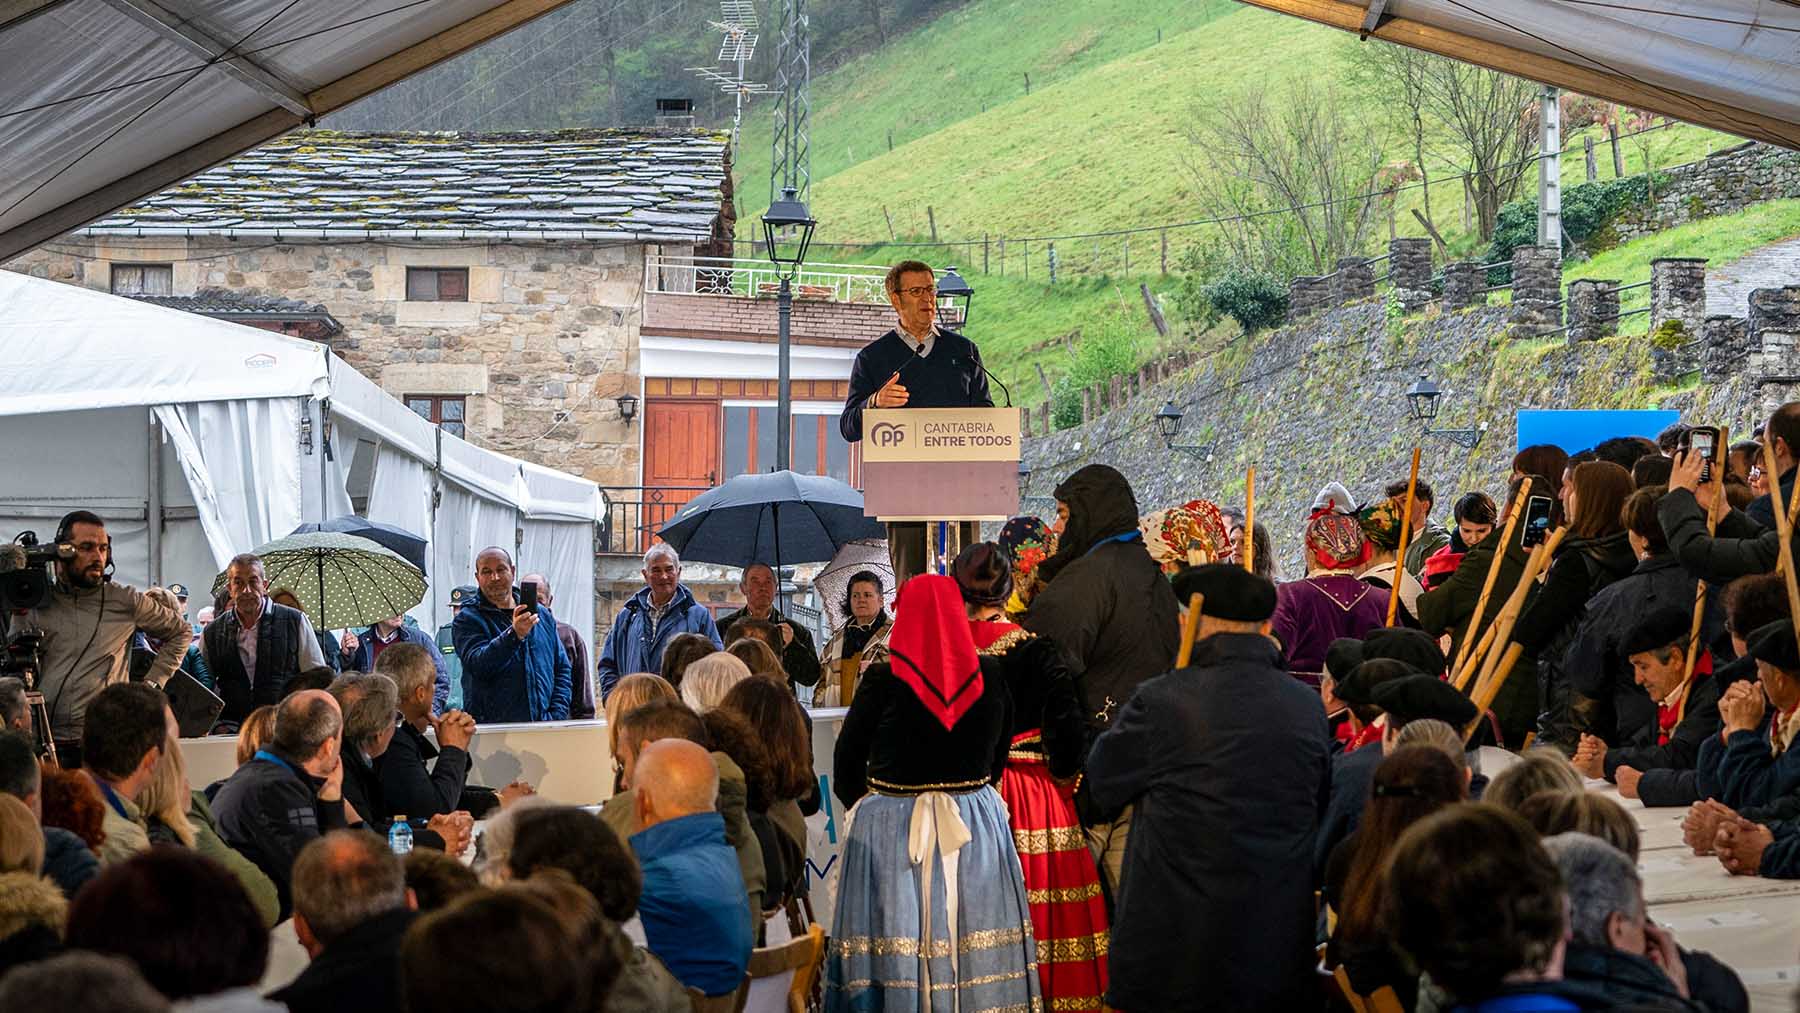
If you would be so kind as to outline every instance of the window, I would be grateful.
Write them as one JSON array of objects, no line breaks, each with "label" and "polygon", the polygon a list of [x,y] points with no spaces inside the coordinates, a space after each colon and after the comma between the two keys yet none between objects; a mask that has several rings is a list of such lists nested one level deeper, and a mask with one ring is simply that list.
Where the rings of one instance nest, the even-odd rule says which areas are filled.
[{"label": "window", "polygon": [[[774,467],[776,455],[776,407],[772,405],[726,405],[723,409],[723,474],[728,477],[747,473],[766,472]],[[793,470],[805,474],[827,475],[850,484],[852,478],[850,445],[844,441],[838,428],[836,414],[797,414],[792,415],[791,456]]]},{"label": "window", "polygon": [[444,431],[461,438],[466,438],[465,425],[466,397],[461,395],[452,396],[409,394],[404,399],[407,407],[425,419],[440,426]]},{"label": "window", "polygon": [[422,268],[408,267],[406,301],[439,301],[468,302],[468,268]]},{"label": "window", "polygon": [[156,296],[172,295],[172,264],[114,264],[111,268],[111,292],[116,295],[129,296],[139,295]]}]

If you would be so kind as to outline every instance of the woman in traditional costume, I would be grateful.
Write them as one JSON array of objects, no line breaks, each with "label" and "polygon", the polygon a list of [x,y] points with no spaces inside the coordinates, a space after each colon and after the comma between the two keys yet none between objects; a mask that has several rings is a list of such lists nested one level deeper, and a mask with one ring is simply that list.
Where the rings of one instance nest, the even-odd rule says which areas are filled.
[{"label": "woman in traditional costume", "polygon": [[852,700],[860,675],[873,665],[887,659],[887,640],[893,626],[884,606],[885,587],[879,574],[864,569],[851,576],[841,608],[846,621],[829,640],[821,654],[821,676],[813,695],[813,705],[821,707],[847,706]]},{"label": "woman in traditional costume", "polygon": [[1320,685],[1327,648],[1333,640],[1346,637],[1360,639],[1371,629],[1384,625],[1389,592],[1358,580],[1356,574],[1371,557],[1373,549],[1353,512],[1354,506],[1343,486],[1333,483],[1318,495],[1305,530],[1308,575],[1303,579],[1278,585],[1278,603],[1271,621],[1271,631],[1281,645],[1291,674],[1312,686]]},{"label": "woman in traditional costume", "polygon": [[1014,571],[1010,560],[995,543],[976,543],[960,553],[953,567],[978,653],[998,662],[1013,703],[1010,752],[999,790],[1010,818],[1014,842],[1020,855],[1038,949],[1038,968],[1046,1009],[1100,1012],[1106,987],[1107,919],[1098,874],[1075,808],[1073,796],[1086,751],[1085,727],[1077,690],[1055,642],[1028,632],[1007,619],[1002,608],[1014,590]]},{"label": "woman in traditional costume", "polygon": [[835,792],[849,810],[837,889],[833,933],[825,963],[825,1007],[828,1011],[1042,1009],[1031,912],[1005,805],[994,787],[1006,765],[1013,717],[1010,697],[997,660],[979,658],[956,582],[945,576],[920,575],[900,589],[887,660],[864,672],[840,731],[834,754]]}]

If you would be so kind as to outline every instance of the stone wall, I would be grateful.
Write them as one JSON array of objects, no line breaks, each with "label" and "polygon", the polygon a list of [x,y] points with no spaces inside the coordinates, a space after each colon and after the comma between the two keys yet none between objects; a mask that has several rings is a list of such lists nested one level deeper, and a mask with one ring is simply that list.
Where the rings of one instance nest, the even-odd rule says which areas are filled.
[{"label": "stone wall", "polygon": [[[473,443],[611,485],[638,484],[638,433],[620,422],[613,396],[638,390],[638,342],[644,247],[637,245],[291,243],[259,244],[218,239],[97,241],[70,236],[4,265],[12,270],[102,290],[109,288],[112,262],[173,262],[175,296],[214,286],[249,295],[272,295],[323,304],[345,329],[330,341],[333,351],[393,394],[466,395],[468,437]],[[406,267],[468,267],[468,302],[407,302]]]},{"label": "stone wall", "polygon": [[[1144,387],[1084,426],[1026,440],[1026,508],[1050,515],[1054,485],[1084,464],[1103,462],[1119,468],[1133,481],[1142,513],[1198,496],[1241,506],[1247,466],[1257,466],[1257,517],[1270,528],[1285,575],[1298,573],[1300,533],[1312,498],[1327,481],[1342,481],[1360,500],[1379,495],[1385,483],[1405,479],[1412,446],[1423,448],[1421,477],[1432,485],[1440,502],[1433,519],[1443,522],[1456,495],[1475,489],[1501,495],[1516,442],[1515,411],[1526,408],[1679,408],[1696,422],[1729,425],[1733,433],[1749,433],[1753,420],[1794,395],[1796,387],[1754,378],[1745,365],[1693,391],[1659,394],[1653,383],[1648,335],[1508,341],[1508,307],[1428,312],[1391,326],[1379,301],[1327,310],[1298,325],[1231,343]],[[1437,428],[1488,427],[1480,445],[1472,453],[1440,437],[1423,436],[1408,418],[1403,392],[1423,371],[1445,388]],[[1185,412],[1178,443],[1212,445],[1212,459],[1164,448],[1152,416],[1168,400]]]},{"label": "stone wall", "polygon": [[[1670,179],[1656,187],[1656,199],[1648,206],[1629,210],[1613,223],[1617,243],[1627,242],[1690,221],[1735,212],[1762,201],[1800,196],[1800,153],[1757,142],[1748,142],[1719,152],[1693,163],[1663,171]],[[1571,186],[1576,180],[1564,180]]]}]

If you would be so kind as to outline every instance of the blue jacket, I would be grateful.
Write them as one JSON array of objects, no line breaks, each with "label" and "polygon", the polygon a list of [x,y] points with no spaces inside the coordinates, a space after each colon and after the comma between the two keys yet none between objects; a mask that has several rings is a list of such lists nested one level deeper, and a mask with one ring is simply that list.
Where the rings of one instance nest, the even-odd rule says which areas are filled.
[{"label": "blue jacket", "polygon": [[598,665],[601,695],[603,699],[623,675],[639,672],[660,672],[663,653],[669,641],[680,633],[694,633],[707,636],[718,649],[723,649],[721,638],[709,610],[697,602],[686,585],[678,585],[674,597],[659,623],[653,629],[650,620],[650,591],[647,586],[629,599],[615,619],[606,639]]},{"label": "blue jacket", "polygon": [[643,884],[638,910],[648,948],[684,986],[695,987],[709,997],[734,992],[744,979],[752,946],[747,895],[735,852],[726,839],[723,818],[715,811],[667,820],[631,836],[628,840],[642,867]]},{"label": "blue jacket", "polygon": [[1735,809],[1769,804],[1800,789],[1800,747],[1786,749],[1780,756],[1772,756],[1768,728],[1769,724],[1767,720],[1757,731],[1734,731],[1724,741],[1723,752],[1717,755],[1716,767],[1720,788],[1719,800]]},{"label": "blue jacket", "polygon": [[[450,692],[449,675],[444,664],[443,656],[435,639],[415,626],[402,624],[398,632],[397,641],[419,645],[430,652],[436,669],[436,678],[433,697],[433,712],[441,715],[445,711]],[[373,653],[373,643],[375,639],[375,627],[357,632],[358,647],[350,659],[348,667],[350,671],[372,672],[376,660]]]},{"label": "blue jacket", "polygon": [[556,622],[549,609],[541,605],[537,609],[538,623],[524,642],[511,631],[511,611],[496,608],[482,595],[473,606],[464,606],[451,624],[456,653],[462,661],[464,709],[479,723],[551,721],[568,719],[572,687],[572,666],[557,637]]}]

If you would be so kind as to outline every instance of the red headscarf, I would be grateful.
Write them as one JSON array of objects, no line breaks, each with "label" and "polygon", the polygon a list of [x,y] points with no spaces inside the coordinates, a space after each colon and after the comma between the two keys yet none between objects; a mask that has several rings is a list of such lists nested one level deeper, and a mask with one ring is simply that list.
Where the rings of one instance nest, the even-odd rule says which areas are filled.
[{"label": "red headscarf", "polygon": [[901,587],[896,602],[895,617],[888,644],[892,672],[913,691],[919,700],[949,731],[982,695],[984,684],[961,593],[953,578],[929,574],[915,577]]}]

